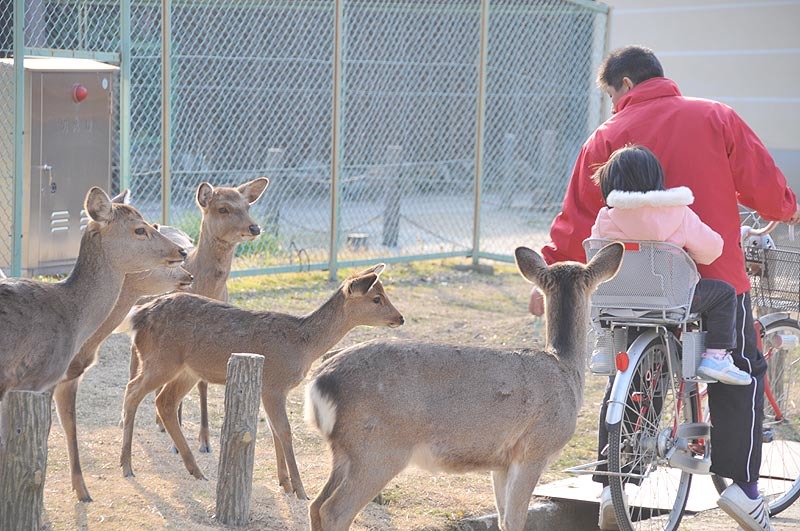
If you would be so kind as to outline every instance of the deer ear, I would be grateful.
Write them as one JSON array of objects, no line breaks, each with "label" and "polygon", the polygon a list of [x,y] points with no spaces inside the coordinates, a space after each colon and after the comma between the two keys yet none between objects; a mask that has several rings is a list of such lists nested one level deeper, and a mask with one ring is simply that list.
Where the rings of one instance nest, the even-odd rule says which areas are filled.
[{"label": "deer ear", "polygon": [[364,295],[369,291],[378,280],[378,275],[374,273],[368,273],[368,274],[351,279],[348,283],[346,292],[348,296],[359,295]]},{"label": "deer ear", "polygon": [[515,251],[515,260],[518,268],[523,277],[530,282],[535,284],[540,287],[544,286],[549,275],[549,269],[546,263],[540,255],[531,249],[524,247],[518,247]]},{"label": "deer ear", "polygon": [[111,200],[105,192],[98,187],[92,187],[88,192],[85,201],[84,208],[89,215],[94,221],[102,223],[107,223],[111,221],[113,217],[112,209],[113,209]]},{"label": "deer ear", "polygon": [[211,184],[206,182],[202,182],[198,187],[196,195],[196,201],[198,205],[202,208],[207,208],[212,198],[214,188]]},{"label": "deer ear", "polygon": [[261,196],[268,186],[270,181],[267,177],[261,177],[239,186],[237,189],[246,199],[251,204],[257,201]]},{"label": "deer ear", "polygon": [[352,278],[364,276],[368,274],[373,273],[378,276],[380,275],[385,268],[385,264],[380,263],[373,266],[354,275]]},{"label": "deer ear", "polygon": [[110,199],[112,203],[120,204],[124,204],[128,205],[130,202],[131,193],[129,189],[126,189],[119,194]]},{"label": "deer ear", "polygon": [[622,262],[624,251],[624,245],[620,242],[613,242],[600,249],[589,262],[586,269],[587,279],[590,283],[596,285],[608,280],[615,276],[619,270]]}]

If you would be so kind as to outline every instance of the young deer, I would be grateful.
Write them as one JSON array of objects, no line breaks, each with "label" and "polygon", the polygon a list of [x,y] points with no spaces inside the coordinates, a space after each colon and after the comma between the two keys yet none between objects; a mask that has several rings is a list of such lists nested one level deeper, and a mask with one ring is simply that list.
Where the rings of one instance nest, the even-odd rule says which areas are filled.
[{"label": "young deer", "polygon": [[[261,228],[251,217],[249,213],[250,206],[260,198],[269,184],[269,179],[264,176],[235,187],[216,187],[204,182],[199,185],[196,194],[196,202],[202,214],[200,231],[196,248],[189,254],[184,267],[194,275],[194,281],[187,291],[221,301],[228,301],[228,295],[226,283],[230,273],[235,252],[239,243],[253,240],[261,234]],[[199,435],[200,449],[202,453],[211,452],[207,404],[207,385],[203,380],[197,383],[200,400],[201,424]],[[130,364],[130,378],[134,377],[137,370],[137,359],[133,355]]]},{"label": "young deer", "polygon": [[90,219],[82,237],[77,262],[68,278],[58,283],[50,283],[21,279],[6,279],[0,283],[0,400],[7,390],[43,391],[52,389],[63,377],[75,354],[109,314],[118,297],[126,274],[164,266],[178,267],[185,259],[187,252],[161,234],[151,225],[147,224],[137,210],[127,205],[113,203],[103,190],[94,186],[87,194],[84,207]]},{"label": "young deer", "polygon": [[583,394],[589,298],[597,285],[617,274],[624,247],[616,242],[601,250],[588,265],[568,261],[548,267],[534,251],[521,247],[516,250],[516,264],[525,278],[539,286],[546,296],[546,348],[542,351],[519,350],[505,351],[484,348],[396,341],[374,341],[348,348],[324,364],[307,388],[306,417],[322,431],[332,451],[332,471],[325,485],[309,509],[311,530],[340,531],[348,529],[358,512],[410,462],[425,469],[458,472],[490,469],[501,531],[522,531],[530,498],[542,471],[573,435]]},{"label": "young deer", "polygon": [[[250,205],[259,199],[270,182],[267,178],[259,178],[236,187],[214,187],[207,183],[199,184],[195,199],[202,212],[199,243],[196,248],[188,235],[176,228],[167,226],[157,227],[160,232],[189,250],[183,270],[156,269],[127,275],[116,304],[103,323],[83,345],[71,363],[64,380],[54,389],[54,397],[62,426],[65,432],[70,464],[72,486],[79,500],[86,502],[92,501],[84,480],[80,463],[75,416],[77,392],[83,373],[96,363],[98,350],[103,342],[123,320],[134,305],[143,297],[161,294],[175,290],[185,290],[220,299],[227,299],[226,283],[237,243],[252,240],[260,234],[260,228],[249,215]],[[201,451],[209,451],[207,428],[205,439],[201,438]],[[120,196],[119,201],[127,202],[128,194]],[[131,371],[135,374],[135,357],[133,357]]]},{"label": "young deer", "polygon": [[164,385],[156,400],[157,411],[190,473],[198,479],[205,479],[181,431],[177,418],[177,408],[181,399],[200,379],[219,384],[225,384],[227,362],[232,352],[258,353],[265,356],[262,390],[262,402],[268,417],[275,445],[279,482],[287,493],[295,492],[298,498],[307,499],[296,463],[285,405],[288,393],[303,380],[312,363],[342,339],[349,330],[360,325],[397,327],[405,321],[388,298],[378,277],[384,266],[380,264],[346,279],[330,299],[314,312],[301,318],[276,312],[246,310],[202,297],[184,294],[172,294],[157,299],[137,310],[131,317],[132,349],[140,359],[140,373],[127,384],[124,401],[124,430],[121,464],[125,476],[132,476],[131,447],[136,409],[144,396],[159,386]]}]

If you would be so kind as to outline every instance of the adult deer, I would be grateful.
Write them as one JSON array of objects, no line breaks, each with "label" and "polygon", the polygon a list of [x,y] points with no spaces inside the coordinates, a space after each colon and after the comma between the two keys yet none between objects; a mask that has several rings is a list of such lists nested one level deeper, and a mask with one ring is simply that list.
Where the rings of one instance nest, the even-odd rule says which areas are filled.
[{"label": "adult deer", "polygon": [[[143,297],[161,294],[175,290],[186,290],[219,299],[227,299],[226,281],[229,275],[236,247],[240,242],[252,240],[260,234],[260,227],[249,215],[250,206],[260,198],[269,183],[268,178],[259,178],[236,187],[214,187],[208,183],[200,183],[195,198],[202,215],[198,244],[196,248],[187,234],[173,227],[159,226],[158,230],[189,250],[183,272],[158,269],[127,275],[114,308],[96,331],[83,345],[71,364],[64,379],[54,390],[54,397],[62,426],[65,432],[70,466],[72,486],[79,500],[86,502],[92,501],[84,480],[80,463],[75,415],[77,392],[83,373],[96,363],[98,348],[122,321],[134,305]],[[201,432],[201,451],[210,451],[205,401],[201,400],[201,413],[206,420],[205,432]],[[131,371],[135,373],[136,365],[132,358]],[[128,202],[127,194],[121,200]],[[201,387],[201,399],[205,388]]]},{"label": "adult deer", "polygon": [[246,310],[202,297],[184,294],[172,294],[157,299],[137,310],[131,317],[132,349],[140,359],[140,372],[127,385],[124,402],[124,431],[121,464],[124,476],[132,476],[131,449],[135,412],[144,395],[164,385],[156,400],[157,411],[179,451],[187,470],[198,479],[205,479],[186,442],[177,419],[177,408],[180,401],[199,379],[218,384],[225,383],[227,362],[232,352],[258,353],[265,356],[262,389],[262,402],[268,417],[275,447],[279,482],[287,493],[294,492],[301,500],[306,498],[296,462],[285,404],[288,392],[302,382],[312,363],[342,339],[349,330],[360,325],[397,327],[405,321],[389,300],[379,279],[384,264],[379,264],[345,280],[331,298],[315,311],[301,318],[276,312]]},{"label": "adult deer", "polygon": [[84,207],[90,219],[82,236],[79,253],[75,266],[68,278],[58,283],[49,283],[23,279],[0,280],[0,400],[7,390],[43,391],[52,389],[63,377],[71,361],[81,346],[101,324],[113,307],[121,290],[126,274],[159,267],[178,267],[186,257],[186,251],[161,234],[151,225],[145,222],[139,212],[129,205],[114,204],[103,190],[94,186],[87,194]]},{"label": "adult deer", "polygon": [[566,262],[548,267],[535,251],[521,247],[516,250],[516,262],[523,276],[544,291],[546,304],[546,348],[541,351],[522,350],[503,351],[495,349],[399,341],[374,341],[346,349],[324,364],[307,388],[306,417],[320,429],[332,450],[332,470],[325,486],[309,508],[311,530],[338,531],[348,529],[358,512],[398,473],[411,463],[430,470],[457,472],[490,469],[501,531],[522,531],[531,494],[543,470],[573,435],[583,395],[589,299],[596,286],[616,274],[623,255],[623,245],[614,242],[598,252],[588,265]]}]

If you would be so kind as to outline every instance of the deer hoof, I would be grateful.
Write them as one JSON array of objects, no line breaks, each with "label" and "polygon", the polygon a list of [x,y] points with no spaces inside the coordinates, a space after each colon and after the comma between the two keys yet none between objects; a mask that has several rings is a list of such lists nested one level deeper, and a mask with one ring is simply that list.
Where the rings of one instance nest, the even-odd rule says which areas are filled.
[{"label": "deer hoof", "polygon": [[204,475],[201,470],[197,469],[191,472],[190,472],[192,476],[199,480],[207,480],[207,479]]},{"label": "deer hoof", "polygon": [[175,445],[173,444],[174,445],[170,445],[169,450],[170,453],[175,454],[179,454],[179,451]]},{"label": "deer hoof", "polygon": [[131,469],[126,469],[128,470],[123,470],[123,477],[135,477],[135,475]]},{"label": "deer hoof", "polygon": [[210,445],[211,444],[201,444],[199,451],[202,453],[212,453],[212,449]]}]

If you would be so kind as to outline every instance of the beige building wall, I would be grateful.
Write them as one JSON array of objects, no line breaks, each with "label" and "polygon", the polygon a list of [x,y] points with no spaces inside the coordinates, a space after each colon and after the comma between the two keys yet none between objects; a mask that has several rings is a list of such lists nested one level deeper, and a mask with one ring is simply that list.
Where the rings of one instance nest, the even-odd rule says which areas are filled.
[{"label": "beige building wall", "polygon": [[640,44],[653,48],[662,63],[666,76],[676,81],[684,95],[714,99],[728,104],[738,112],[766,144],[796,191],[800,193],[800,0],[677,0],[671,1],[639,0],[603,0],[611,9],[609,50],[630,44]]}]

